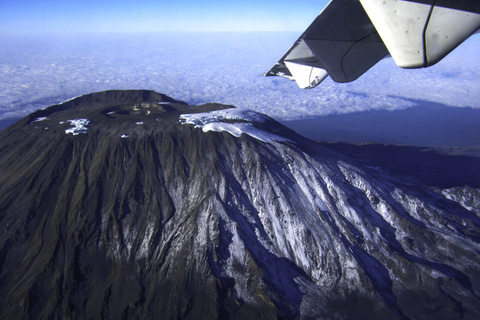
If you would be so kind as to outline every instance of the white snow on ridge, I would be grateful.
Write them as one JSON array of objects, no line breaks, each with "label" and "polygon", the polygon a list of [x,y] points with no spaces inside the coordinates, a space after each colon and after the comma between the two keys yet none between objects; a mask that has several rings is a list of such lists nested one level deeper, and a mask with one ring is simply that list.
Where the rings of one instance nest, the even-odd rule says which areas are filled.
[{"label": "white snow on ridge", "polygon": [[[87,125],[91,122],[87,119],[77,119],[73,120],[67,120],[73,127],[65,130],[65,133],[68,134],[70,133],[74,135],[77,135],[81,133],[86,133],[87,129],[88,131]],[[59,123],[62,124],[62,122]]]},{"label": "white snow on ridge", "polygon": [[77,95],[79,96],[75,96],[66,100],[63,100],[65,101],[59,103],[58,105],[64,104],[73,100],[81,97],[85,95]]},{"label": "white snow on ridge", "polygon": [[35,119],[31,122],[38,122],[42,121],[47,120],[47,117],[39,117]]},{"label": "white snow on ridge", "polygon": [[195,125],[199,123],[208,123],[226,120],[241,120],[250,122],[255,123],[262,123],[266,121],[268,117],[260,113],[251,110],[234,108],[219,110],[209,112],[192,114],[185,114],[180,116],[180,119],[186,119],[188,118],[195,121]]},{"label": "white snow on ridge", "polygon": [[[233,108],[231,109],[219,110],[205,113],[187,114],[180,115],[180,122],[183,124],[191,124],[195,126],[195,128],[201,128],[203,132],[213,131],[218,132],[226,131],[236,137],[240,137],[242,134],[246,134],[258,140],[265,142],[279,141],[280,142],[291,142],[291,140],[281,136],[273,134],[255,127],[253,123],[261,124],[268,119],[265,115],[254,111]],[[232,122],[234,121],[241,121],[239,122]]]}]

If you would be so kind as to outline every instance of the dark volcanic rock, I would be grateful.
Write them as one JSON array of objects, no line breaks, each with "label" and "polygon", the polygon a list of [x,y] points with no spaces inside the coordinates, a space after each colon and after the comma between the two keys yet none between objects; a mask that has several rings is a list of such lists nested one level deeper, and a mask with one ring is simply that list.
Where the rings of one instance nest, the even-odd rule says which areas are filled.
[{"label": "dark volcanic rock", "polygon": [[[479,190],[467,186],[442,190],[409,184],[368,167],[325,147],[303,139],[266,117],[258,123],[250,119],[223,119],[220,127],[243,125],[276,135],[282,142],[258,140],[246,134],[236,137],[226,132],[204,132],[199,128],[179,122],[179,115],[231,108],[215,104],[191,106],[151,91],[109,91],[87,95],[37,112],[0,132],[0,281],[2,319],[58,318],[265,319],[288,318],[363,319],[477,319],[480,315],[480,247]],[[67,133],[77,123],[76,135]]]}]

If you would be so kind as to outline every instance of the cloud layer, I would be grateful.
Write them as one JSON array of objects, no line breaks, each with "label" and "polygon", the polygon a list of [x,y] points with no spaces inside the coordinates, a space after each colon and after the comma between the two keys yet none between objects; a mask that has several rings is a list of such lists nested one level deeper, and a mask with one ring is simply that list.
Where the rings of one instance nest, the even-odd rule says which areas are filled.
[{"label": "cloud layer", "polygon": [[392,59],[384,59],[354,83],[342,84],[335,83],[328,79],[317,88],[310,90],[299,90],[295,83],[282,78],[262,76],[284,53],[299,35],[294,33],[165,33],[161,34],[108,34],[65,36],[1,36],[0,61],[0,119],[24,116],[33,111],[82,94],[111,89],[152,89],[191,104],[214,102],[229,104],[262,112],[279,120],[298,119],[331,114],[338,114],[372,110],[399,110],[417,105],[419,99],[451,106],[480,108],[480,36],[473,36],[437,65],[423,70],[406,70],[396,67]]}]

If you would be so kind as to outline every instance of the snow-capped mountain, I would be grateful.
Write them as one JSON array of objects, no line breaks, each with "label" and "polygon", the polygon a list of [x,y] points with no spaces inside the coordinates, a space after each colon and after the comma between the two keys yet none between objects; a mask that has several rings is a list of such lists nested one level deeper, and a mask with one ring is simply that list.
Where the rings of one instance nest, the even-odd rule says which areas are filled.
[{"label": "snow-capped mountain", "polygon": [[0,133],[0,268],[1,318],[81,318],[242,319],[477,319],[480,315],[480,191],[477,186],[462,186],[441,189],[413,183],[321,144],[307,140],[262,114],[215,104],[191,106],[152,91],[110,91],[83,96],[35,113]]}]

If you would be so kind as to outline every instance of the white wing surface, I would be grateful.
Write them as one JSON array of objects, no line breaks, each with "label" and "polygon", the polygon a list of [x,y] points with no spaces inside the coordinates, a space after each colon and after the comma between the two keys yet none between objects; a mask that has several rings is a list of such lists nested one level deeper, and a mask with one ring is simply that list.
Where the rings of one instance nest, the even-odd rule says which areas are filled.
[{"label": "white wing surface", "polygon": [[332,0],[281,59],[264,76],[282,76],[296,81],[300,88],[313,88],[329,75],[335,82],[349,82],[354,81],[379,61],[390,54],[398,66],[405,68],[417,68],[430,66],[438,62],[467,38],[480,29],[480,0]]}]

